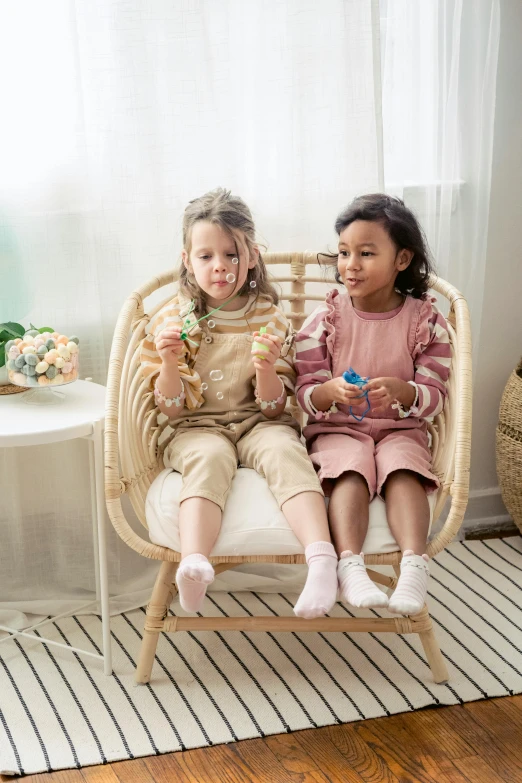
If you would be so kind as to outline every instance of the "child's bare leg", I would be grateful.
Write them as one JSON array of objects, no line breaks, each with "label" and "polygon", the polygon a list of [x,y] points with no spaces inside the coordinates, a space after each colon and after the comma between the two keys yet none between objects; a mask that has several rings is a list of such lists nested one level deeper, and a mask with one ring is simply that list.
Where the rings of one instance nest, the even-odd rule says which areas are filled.
[{"label": "child's bare leg", "polygon": [[341,475],[336,481],[330,497],[328,512],[331,534],[338,555],[347,550],[360,554],[367,531],[369,519],[369,495],[368,486],[362,475],[353,471],[350,471]]},{"label": "child's bare leg", "polygon": [[331,542],[327,515],[323,496],[319,492],[305,491],[294,496],[282,504],[281,509],[290,526],[304,548],[316,542]]},{"label": "child's bare leg", "polygon": [[359,608],[386,606],[388,602],[386,595],[373,583],[367,574],[361,550],[368,530],[369,514],[369,494],[368,485],[362,475],[350,470],[338,478],[331,495],[328,513],[332,535],[340,560],[338,566],[338,579],[341,596],[347,603]]},{"label": "child's bare leg", "polygon": [[385,497],[387,518],[390,529],[401,550],[412,550],[417,555],[425,554],[429,527],[430,513],[426,492],[417,475],[410,471],[404,470],[398,470],[389,475],[385,485]]},{"label": "child's bare leg", "polygon": [[389,602],[390,611],[402,614],[414,614],[420,612],[425,603],[429,571],[427,563],[429,557],[425,554],[430,518],[430,512],[426,492],[418,476],[411,471],[401,470],[391,473],[386,482],[385,494],[387,517],[390,528],[403,554],[401,565],[401,574],[396,588]]},{"label": "child's bare leg", "polygon": [[318,492],[306,491],[294,496],[282,505],[282,511],[295,534],[305,548],[305,555],[308,566],[308,574],[304,588],[294,608],[295,615],[310,618],[322,616],[328,612],[335,602],[337,594],[337,557],[331,541],[323,495]]},{"label": "child's bare leg", "polygon": [[207,586],[214,580],[214,570],[208,559],[217,538],[221,525],[222,512],[219,506],[206,498],[192,497],[185,500],[180,504],[179,519],[179,524],[182,560],[176,574],[176,583],[178,587],[181,605],[184,610],[190,612],[196,612],[201,609],[206,592]]}]

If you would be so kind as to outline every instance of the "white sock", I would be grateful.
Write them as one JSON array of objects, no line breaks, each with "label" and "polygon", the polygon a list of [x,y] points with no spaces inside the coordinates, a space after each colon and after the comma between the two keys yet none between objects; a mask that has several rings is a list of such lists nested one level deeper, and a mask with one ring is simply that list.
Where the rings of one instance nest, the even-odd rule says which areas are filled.
[{"label": "white sock", "polygon": [[329,542],[320,542],[309,544],[305,550],[305,555],[308,566],[308,573],[305,585],[294,608],[294,613],[300,617],[311,619],[323,616],[331,609],[335,602],[337,594],[337,578],[336,574],[337,556],[333,545]]},{"label": "white sock", "polygon": [[415,555],[412,550],[408,550],[403,553],[401,564],[401,573],[396,587],[389,601],[388,608],[391,613],[410,615],[418,614],[424,606],[426,600],[429,571],[428,565],[429,559],[428,554]]},{"label": "white sock", "polygon": [[181,607],[188,612],[194,613],[199,611],[202,607],[208,585],[214,580],[214,569],[206,557],[201,554],[192,554],[182,559],[176,573],[176,583],[178,588]]},{"label": "white sock", "polygon": [[388,597],[371,581],[364,564],[364,554],[354,555],[350,550],[342,551],[337,570],[338,582],[342,600],[357,608],[386,607],[388,603]]}]

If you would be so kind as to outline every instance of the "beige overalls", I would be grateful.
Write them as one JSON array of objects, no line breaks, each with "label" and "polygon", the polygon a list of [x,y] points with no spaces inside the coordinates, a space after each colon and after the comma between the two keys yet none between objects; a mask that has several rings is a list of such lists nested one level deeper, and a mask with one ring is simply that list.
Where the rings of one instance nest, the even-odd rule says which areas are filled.
[{"label": "beige overalls", "polygon": [[[203,328],[204,334],[193,367],[208,386],[204,392],[205,404],[195,411],[185,410],[179,419],[170,423],[176,431],[164,454],[164,463],[182,474],[183,482],[179,502],[192,497],[203,497],[215,503],[223,510],[237,466],[253,468],[264,477],[280,506],[292,497],[305,491],[323,492],[317,475],[299,435],[299,425],[286,411],[276,419],[266,419],[255,402],[254,391],[255,371],[251,358],[252,334],[212,334],[207,328]],[[219,371],[224,375],[221,380],[211,380],[211,371]],[[282,355],[291,348],[287,342],[283,347]]]}]

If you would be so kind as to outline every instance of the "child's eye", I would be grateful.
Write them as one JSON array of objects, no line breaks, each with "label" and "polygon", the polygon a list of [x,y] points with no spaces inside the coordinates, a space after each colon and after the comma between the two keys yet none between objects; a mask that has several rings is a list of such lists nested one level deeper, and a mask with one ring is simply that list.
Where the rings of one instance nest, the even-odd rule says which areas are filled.
[{"label": "child's eye", "polygon": [[208,255],[201,255],[200,258],[201,260],[205,260],[211,257]]},{"label": "child's eye", "polygon": [[348,256],[348,251],[339,251],[339,256],[346,257]]},{"label": "child's eye", "polygon": [[373,255],[373,253],[369,251],[362,251],[362,256],[369,256]]}]

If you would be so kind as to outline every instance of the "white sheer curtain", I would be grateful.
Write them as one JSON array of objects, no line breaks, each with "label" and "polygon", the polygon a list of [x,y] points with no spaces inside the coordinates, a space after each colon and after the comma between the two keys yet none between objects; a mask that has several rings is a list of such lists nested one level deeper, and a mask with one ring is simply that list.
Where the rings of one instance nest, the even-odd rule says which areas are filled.
[{"label": "white sheer curtain", "polygon": [[[472,302],[478,328],[487,223],[499,15],[498,0],[283,0],[112,0],[53,0],[43,3],[22,0],[0,6],[0,252],[0,319],[51,323],[82,338],[82,375],[104,383],[113,324],[124,297],[138,284],[175,263],[180,249],[181,213],[188,200],[220,184],[240,194],[253,209],[261,239],[273,250],[325,248],[335,241],[332,226],[336,214],[355,194],[381,189],[400,194],[419,212],[442,274],[462,288]],[[41,448],[0,450],[0,528],[4,545],[0,551],[0,621],[10,609],[12,622],[24,622],[21,612],[52,612],[93,589],[88,493],[81,483],[87,465],[82,443]],[[128,595],[116,609],[144,601],[156,565],[138,557],[110,535],[110,562],[112,591]]]}]

